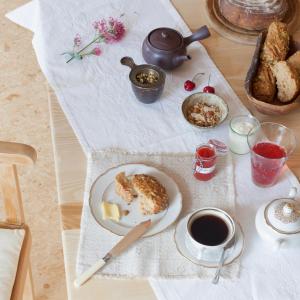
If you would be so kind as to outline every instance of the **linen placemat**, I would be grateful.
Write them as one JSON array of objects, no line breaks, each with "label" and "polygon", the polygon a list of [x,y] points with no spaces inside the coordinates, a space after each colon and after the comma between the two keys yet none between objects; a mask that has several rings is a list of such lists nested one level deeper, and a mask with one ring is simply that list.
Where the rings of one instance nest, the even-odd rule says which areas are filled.
[{"label": "linen placemat", "polygon": [[[81,221],[81,230],[77,264],[77,274],[81,273],[105,255],[121,238],[98,225],[92,215],[88,204],[90,187],[93,182],[97,177],[108,169],[126,163],[141,163],[158,168],[174,179],[182,193],[183,201],[183,207],[179,218],[198,208],[208,206],[214,206],[224,209],[230,213],[234,213],[235,199],[235,190],[234,185],[232,159],[230,154],[224,157],[218,158],[217,169],[217,174],[212,180],[205,182],[200,182],[193,177],[192,170],[193,154],[153,154],[131,153],[120,151],[105,151],[94,153],[89,162],[85,196]],[[96,274],[105,277],[132,277],[187,278],[204,278],[211,277],[215,270],[202,267],[194,264],[177,252],[174,237],[175,223],[163,232],[156,235],[139,240],[131,248],[115,259]],[[236,262],[226,268],[223,276],[231,278],[238,275],[240,263]]]}]

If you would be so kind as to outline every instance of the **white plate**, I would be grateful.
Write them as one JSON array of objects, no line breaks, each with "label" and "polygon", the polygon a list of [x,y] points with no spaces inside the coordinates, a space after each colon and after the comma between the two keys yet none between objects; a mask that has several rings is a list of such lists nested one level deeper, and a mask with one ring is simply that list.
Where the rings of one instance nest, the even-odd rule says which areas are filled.
[{"label": "white plate", "polygon": [[[144,235],[144,237],[153,235],[162,231],[170,225],[177,219],[182,207],[182,196],[174,180],[163,172],[155,168],[140,164],[126,164],[110,169],[96,179],[91,188],[89,203],[92,214],[97,222],[106,229],[118,235],[124,236],[135,226],[141,222],[150,219],[152,220],[152,224],[149,230]],[[143,216],[138,205],[138,199],[136,199],[129,205],[116,194],[114,180],[116,175],[121,172],[125,172],[126,175],[141,174],[145,174],[153,176],[165,187],[169,198],[169,205],[167,209],[157,214]],[[112,220],[103,220],[101,209],[101,201],[106,201],[118,204],[121,210],[128,210],[129,214],[126,216],[122,216],[119,222],[116,222]]]},{"label": "white plate", "polygon": [[[177,225],[175,230],[174,237],[177,249],[180,254],[195,264],[210,268],[214,268],[218,267],[218,261],[212,261],[200,260],[194,257],[189,251],[186,246],[185,241],[185,236],[186,232],[187,224],[190,214],[180,220]],[[225,260],[224,265],[230,264],[241,255],[244,247],[244,236],[240,225],[235,221],[236,227],[236,238],[235,245],[231,248],[227,250],[225,254],[226,256]]]}]

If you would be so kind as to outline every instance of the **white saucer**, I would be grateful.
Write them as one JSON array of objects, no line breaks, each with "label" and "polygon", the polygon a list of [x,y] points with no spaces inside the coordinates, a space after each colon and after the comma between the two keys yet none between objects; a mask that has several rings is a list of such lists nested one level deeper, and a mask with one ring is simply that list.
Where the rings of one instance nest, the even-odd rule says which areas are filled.
[{"label": "white saucer", "polygon": [[[210,268],[214,268],[218,267],[218,261],[212,261],[200,260],[194,257],[189,251],[186,246],[185,241],[185,236],[186,232],[187,224],[190,214],[180,220],[177,225],[175,230],[174,237],[175,242],[178,252],[183,256],[195,264]],[[226,256],[224,266],[230,264],[235,260],[241,255],[244,247],[244,237],[242,229],[240,225],[236,221],[236,241],[234,247],[227,250],[225,254]]]}]

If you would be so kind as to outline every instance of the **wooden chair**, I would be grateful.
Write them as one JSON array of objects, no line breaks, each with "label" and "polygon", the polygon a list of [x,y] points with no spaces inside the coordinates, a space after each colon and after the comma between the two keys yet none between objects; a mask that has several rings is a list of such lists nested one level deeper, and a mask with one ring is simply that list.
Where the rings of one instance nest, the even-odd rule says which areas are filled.
[{"label": "wooden chair", "polygon": [[34,299],[31,269],[30,264],[31,235],[29,228],[25,223],[25,219],[17,171],[17,165],[26,165],[35,163],[37,156],[35,149],[29,146],[24,144],[5,142],[0,142],[0,191],[3,204],[5,216],[5,220],[0,223],[0,228],[11,229],[24,229],[25,233],[20,253],[16,275],[11,295],[11,300]]}]

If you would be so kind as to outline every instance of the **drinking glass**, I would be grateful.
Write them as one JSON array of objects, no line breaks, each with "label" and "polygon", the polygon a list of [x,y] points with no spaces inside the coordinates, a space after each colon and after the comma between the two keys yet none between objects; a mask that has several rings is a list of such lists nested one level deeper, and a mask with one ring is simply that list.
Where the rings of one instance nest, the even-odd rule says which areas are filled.
[{"label": "drinking glass", "polygon": [[292,130],[280,124],[269,122],[265,122],[257,126],[250,131],[247,137],[248,144],[251,151],[251,169],[253,182],[257,185],[263,187],[268,187],[275,184],[285,163],[294,150],[296,145],[296,139]]},{"label": "drinking glass", "polygon": [[245,154],[249,153],[250,150],[247,141],[247,136],[250,130],[255,127],[259,125],[259,121],[254,117],[250,115],[241,115],[235,117],[231,119],[229,127],[229,147],[232,152],[236,154]]}]

